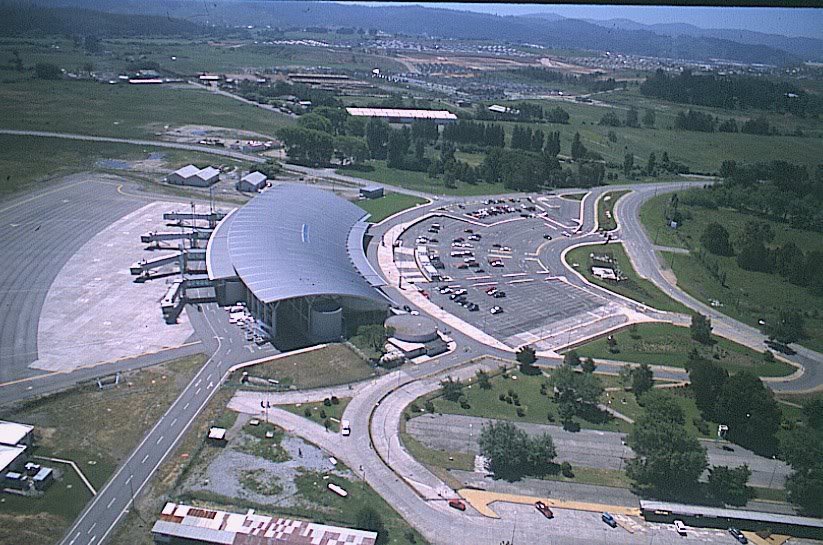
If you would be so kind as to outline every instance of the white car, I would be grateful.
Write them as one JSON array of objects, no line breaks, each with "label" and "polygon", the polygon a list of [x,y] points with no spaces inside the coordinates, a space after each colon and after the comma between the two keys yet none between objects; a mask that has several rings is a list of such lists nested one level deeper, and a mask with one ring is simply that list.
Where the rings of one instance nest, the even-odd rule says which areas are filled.
[{"label": "white car", "polygon": [[687,535],[686,528],[685,524],[680,520],[674,520],[673,523],[676,530],[679,535],[683,536]]},{"label": "white car", "polygon": [[499,306],[495,306],[490,309],[490,313],[493,315],[495,315],[503,312],[503,309]]}]

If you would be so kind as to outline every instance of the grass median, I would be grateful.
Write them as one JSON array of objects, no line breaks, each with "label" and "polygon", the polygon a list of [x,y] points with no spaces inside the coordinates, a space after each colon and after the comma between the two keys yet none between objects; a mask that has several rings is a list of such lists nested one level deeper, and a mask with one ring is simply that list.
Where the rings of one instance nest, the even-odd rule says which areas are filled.
[{"label": "grass median", "polygon": [[396,193],[387,193],[382,198],[360,200],[355,203],[367,212],[371,214],[369,221],[373,223],[377,223],[399,212],[425,203],[425,200],[411,195]]},{"label": "grass median", "polygon": [[611,335],[616,341],[615,348],[610,349],[606,335],[575,348],[580,357],[588,357],[684,368],[688,365],[690,351],[695,350],[704,358],[710,360],[731,372],[736,372],[746,370],[763,377],[785,376],[794,372],[794,367],[775,359],[767,359],[760,353],[721,337],[712,336],[712,344],[705,345],[692,339],[688,328],[661,323],[636,324]]},{"label": "grass median", "polygon": [[[622,244],[614,243],[610,244],[588,245],[575,248],[566,253],[565,261],[585,277],[591,283],[656,309],[687,314],[691,312],[686,306],[672,299],[651,282],[640,277],[634,270]],[[593,253],[610,253],[625,278],[617,282],[605,280],[596,277],[592,274],[589,264],[589,256]]]},{"label": "grass median", "polygon": [[336,433],[339,432],[340,421],[347,405],[351,400],[351,398],[334,398],[328,398],[328,404],[325,400],[320,402],[285,405],[278,405],[277,407],[308,419],[314,422],[324,426],[328,423],[328,428]]},{"label": "grass median", "polygon": [[617,223],[614,214],[614,208],[616,203],[621,197],[630,192],[630,190],[621,190],[604,193],[599,200],[597,213],[598,217],[598,226],[601,230],[610,231],[617,229]]}]

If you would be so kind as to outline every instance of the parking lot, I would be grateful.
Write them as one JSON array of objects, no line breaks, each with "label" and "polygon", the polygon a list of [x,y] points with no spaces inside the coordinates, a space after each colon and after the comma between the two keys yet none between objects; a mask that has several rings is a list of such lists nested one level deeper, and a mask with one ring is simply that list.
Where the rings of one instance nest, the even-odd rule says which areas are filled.
[{"label": "parking lot", "polygon": [[[548,270],[538,259],[539,248],[559,237],[570,237],[577,227],[578,203],[555,197],[524,197],[471,203],[456,203],[437,209],[436,214],[410,227],[401,237],[402,245],[394,254],[399,268],[407,281],[412,282],[438,306],[511,346],[523,345],[524,339],[539,339],[570,325],[591,320],[608,301],[600,295],[571,284],[564,279],[565,272]],[[422,266],[427,259],[431,266]]]}]

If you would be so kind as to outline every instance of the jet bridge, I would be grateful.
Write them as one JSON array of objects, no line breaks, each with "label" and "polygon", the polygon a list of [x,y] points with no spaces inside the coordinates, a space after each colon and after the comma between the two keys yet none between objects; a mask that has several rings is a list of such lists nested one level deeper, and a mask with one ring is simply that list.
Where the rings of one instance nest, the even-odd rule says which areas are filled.
[{"label": "jet bridge", "polygon": [[206,213],[188,212],[170,212],[164,213],[163,218],[164,220],[168,220],[181,222],[186,220],[191,221],[207,221],[210,228],[214,228],[218,222],[226,216],[227,213],[216,211]]},{"label": "jet bridge", "polygon": [[175,253],[146,260],[146,259],[136,262],[130,266],[130,273],[135,276],[145,274],[157,268],[177,262],[182,272],[188,270],[188,262],[205,262],[206,256],[206,249],[187,249],[189,250],[175,252]]}]

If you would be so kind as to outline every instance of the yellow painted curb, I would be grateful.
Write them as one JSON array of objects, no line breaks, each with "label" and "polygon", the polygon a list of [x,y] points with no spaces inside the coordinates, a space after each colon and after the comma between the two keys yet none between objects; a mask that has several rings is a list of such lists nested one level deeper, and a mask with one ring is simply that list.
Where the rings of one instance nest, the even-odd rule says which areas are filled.
[{"label": "yellow painted curb", "polygon": [[493,503],[498,502],[532,505],[538,501],[542,501],[548,506],[553,508],[595,512],[601,513],[605,512],[630,516],[641,516],[640,509],[621,506],[582,502],[559,500],[548,498],[492,492],[466,488],[458,490],[459,495],[465,499],[476,510],[481,514],[490,518],[500,518],[498,514],[489,506]]}]

